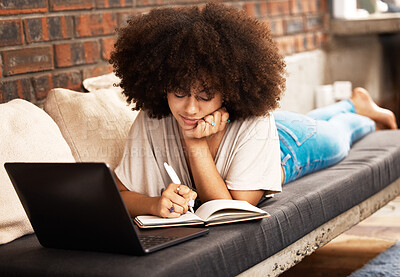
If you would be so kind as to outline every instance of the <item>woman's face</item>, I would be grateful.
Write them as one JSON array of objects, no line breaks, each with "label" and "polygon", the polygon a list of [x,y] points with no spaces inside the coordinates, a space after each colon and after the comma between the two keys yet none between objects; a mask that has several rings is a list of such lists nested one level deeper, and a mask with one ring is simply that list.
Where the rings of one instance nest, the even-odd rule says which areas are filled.
[{"label": "woman's face", "polygon": [[184,130],[188,130],[192,129],[196,127],[199,120],[212,113],[220,108],[223,102],[221,93],[215,93],[213,98],[209,98],[205,90],[200,82],[196,82],[189,92],[183,91],[171,91],[167,93],[167,98],[170,110],[177,121],[180,127]]}]

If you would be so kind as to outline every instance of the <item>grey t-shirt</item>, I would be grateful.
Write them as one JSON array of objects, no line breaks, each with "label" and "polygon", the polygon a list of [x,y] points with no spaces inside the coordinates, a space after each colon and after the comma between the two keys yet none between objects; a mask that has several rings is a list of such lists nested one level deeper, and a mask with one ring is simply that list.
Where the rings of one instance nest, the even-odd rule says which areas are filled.
[{"label": "grey t-shirt", "polygon": [[[171,180],[164,168],[163,164],[166,162],[173,167],[182,183],[194,189],[181,143],[177,122],[172,115],[159,120],[151,118],[144,112],[140,111],[130,130],[121,162],[115,170],[116,175],[129,190],[150,196],[159,196],[162,189],[167,187]],[[277,192],[281,192],[280,148],[278,135],[272,112],[268,116],[234,121],[228,125],[219,147],[214,161],[218,171],[230,190],[263,190]]]}]

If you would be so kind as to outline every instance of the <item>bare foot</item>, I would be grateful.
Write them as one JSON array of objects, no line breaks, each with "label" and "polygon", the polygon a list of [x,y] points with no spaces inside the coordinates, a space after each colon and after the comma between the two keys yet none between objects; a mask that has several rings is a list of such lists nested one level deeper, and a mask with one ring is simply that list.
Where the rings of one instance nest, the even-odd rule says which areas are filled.
[{"label": "bare foot", "polygon": [[397,125],[395,116],[393,112],[387,109],[382,108],[377,105],[372,99],[367,90],[360,87],[358,87],[353,90],[352,95],[350,99],[354,105],[357,114],[361,115],[366,116],[375,121],[377,129],[397,129]]}]

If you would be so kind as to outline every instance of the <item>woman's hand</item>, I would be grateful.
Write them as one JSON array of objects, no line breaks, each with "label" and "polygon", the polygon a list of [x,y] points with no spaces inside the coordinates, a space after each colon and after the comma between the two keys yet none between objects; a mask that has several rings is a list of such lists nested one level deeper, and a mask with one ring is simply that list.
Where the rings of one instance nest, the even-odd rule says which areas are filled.
[{"label": "woman's hand", "polygon": [[180,185],[171,183],[169,185],[163,192],[157,203],[153,214],[157,215],[161,217],[170,218],[176,218],[187,212],[189,207],[189,201],[193,200],[193,201],[197,198],[197,193],[192,190],[188,187],[184,185]]},{"label": "woman's hand", "polygon": [[206,116],[201,120],[199,120],[196,127],[190,130],[184,130],[183,134],[185,138],[194,139],[198,139],[208,137],[224,130],[225,129],[229,119],[229,114],[226,109],[226,108],[222,107]]}]

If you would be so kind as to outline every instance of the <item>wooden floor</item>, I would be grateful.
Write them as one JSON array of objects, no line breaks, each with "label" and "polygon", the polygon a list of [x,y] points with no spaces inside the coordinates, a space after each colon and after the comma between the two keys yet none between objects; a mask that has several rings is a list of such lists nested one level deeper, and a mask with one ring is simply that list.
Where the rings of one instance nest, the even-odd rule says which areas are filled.
[{"label": "wooden floor", "polygon": [[368,218],[341,235],[323,247],[317,250],[297,265],[280,275],[283,277],[300,277],[304,276],[311,277],[323,277],[338,277],[347,276],[361,267],[370,260],[400,240],[400,195],[384,207]]}]

